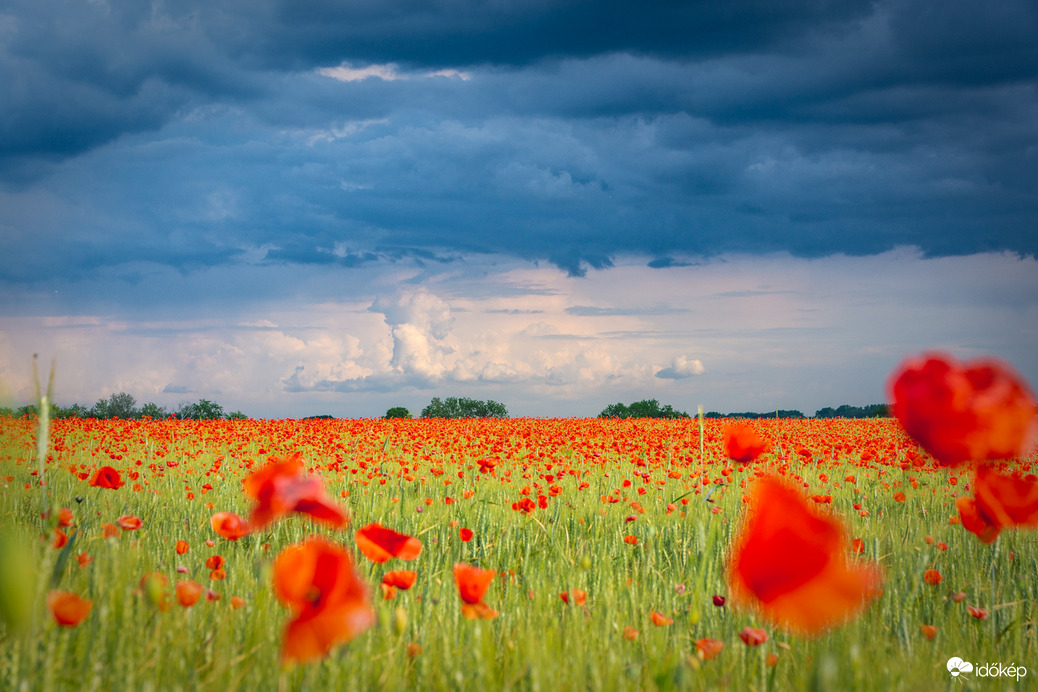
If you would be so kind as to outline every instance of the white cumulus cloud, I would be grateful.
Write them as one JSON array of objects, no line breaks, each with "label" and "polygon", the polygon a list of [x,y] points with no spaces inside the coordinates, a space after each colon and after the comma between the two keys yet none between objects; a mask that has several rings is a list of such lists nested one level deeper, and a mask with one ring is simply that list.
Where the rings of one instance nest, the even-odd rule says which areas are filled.
[{"label": "white cumulus cloud", "polygon": [[671,365],[656,372],[655,377],[663,379],[683,379],[692,377],[703,373],[705,369],[701,361],[696,359],[692,361],[682,354],[674,358]]}]

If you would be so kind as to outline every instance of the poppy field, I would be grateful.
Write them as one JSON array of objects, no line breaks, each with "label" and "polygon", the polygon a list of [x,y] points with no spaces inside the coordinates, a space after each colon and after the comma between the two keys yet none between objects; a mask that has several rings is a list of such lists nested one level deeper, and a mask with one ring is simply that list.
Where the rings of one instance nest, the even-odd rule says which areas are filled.
[{"label": "poppy field", "polygon": [[[493,689],[943,689],[962,683],[988,689],[1015,689],[1038,677],[1038,549],[1038,461],[1032,447],[1036,408],[1027,384],[1005,367],[930,357],[908,362],[890,380],[894,418],[707,420],[512,419],[143,421],[64,419],[52,422],[42,455],[38,420],[3,418],[0,449],[0,687],[40,690]],[[1015,676],[951,675],[951,658],[1013,668]]]}]

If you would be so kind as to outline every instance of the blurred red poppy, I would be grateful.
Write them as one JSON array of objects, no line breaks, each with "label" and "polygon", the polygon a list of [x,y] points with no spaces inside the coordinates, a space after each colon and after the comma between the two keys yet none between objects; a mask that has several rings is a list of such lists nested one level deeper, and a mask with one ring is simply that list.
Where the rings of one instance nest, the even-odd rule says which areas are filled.
[{"label": "blurred red poppy", "polygon": [[716,658],[723,649],[724,645],[721,641],[710,638],[702,638],[696,641],[696,648],[705,660],[710,660]]},{"label": "blurred red poppy", "polygon": [[964,462],[1008,458],[1021,455],[1033,440],[1035,428],[1035,399],[1024,380],[1008,365],[993,359],[959,363],[944,354],[927,354],[905,361],[893,374],[888,384],[892,414],[899,419],[904,429],[944,466],[955,466]]},{"label": "blurred red poppy", "polygon": [[139,529],[142,524],[142,520],[134,515],[124,515],[119,517],[116,521],[119,527],[125,531],[133,531]]},{"label": "blurred red poppy", "polygon": [[191,607],[198,601],[203,592],[203,587],[199,584],[190,580],[177,582],[175,588],[177,601],[184,607]]},{"label": "blurred red poppy", "polygon": [[560,593],[560,597],[565,603],[570,604],[572,598],[573,605],[584,605],[586,602],[587,595],[585,591],[580,589],[574,589]]},{"label": "blurred red poppy", "polygon": [[292,611],[292,618],[286,627],[281,655],[282,661],[306,662],[324,658],[333,647],[351,640],[372,626],[376,620],[367,587],[356,574],[350,553],[320,536],[312,536],[301,544],[289,546],[278,555],[273,564],[273,585],[275,596]]},{"label": "blurred red poppy", "polygon": [[462,614],[469,619],[493,619],[500,614],[483,601],[486,592],[496,575],[494,570],[481,569],[464,563],[457,563],[452,570],[462,603]]},{"label": "blurred red poppy", "polygon": [[178,540],[175,547],[175,550],[178,555],[182,555],[189,551],[189,545],[186,541],[182,540]]},{"label": "blurred red poppy", "polygon": [[985,543],[992,543],[1003,529],[1015,527],[1038,527],[1038,483],[1027,478],[999,474],[986,465],[978,465],[973,486],[974,498],[961,497],[955,500],[963,527],[975,534]]},{"label": "blurred red poppy", "polygon": [[939,584],[944,579],[940,572],[934,569],[928,569],[924,572],[923,579],[926,584],[934,586]]},{"label": "blurred red poppy", "polygon": [[285,457],[271,456],[269,463],[244,480],[243,487],[245,494],[255,501],[248,522],[249,530],[257,530],[293,512],[306,514],[318,521],[335,528],[342,528],[348,523],[347,514],[327,494],[320,479],[306,474],[303,465],[301,452]]},{"label": "blurred red poppy", "polygon": [[415,583],[417,575],[415,571],[399,570],[387,572],[382,579],[382,583],[403,590],[408,590]]},{"label": "blurred red poppy", "polygon": [[657,626],[668,626],[674,623],[673,619],[659,612],[653,611],[650,614],[650,618],[653,624]]},{"label": "blurred red poppy", "polygon": [[372,523],[359,529],[355,534],[356,543],[361,552],[373,562],[380,564],[394,557],[406,560],[415,560],[421,552],[422,544],[418,539],[387,528],[377,523]]},{"label": "blurred red poppy", "polygon": [[746,626],[739,634],[740,639],[749,646],[757,646],[766,642],[767,642],[769,637],[766,631],[763,629]]},{"label": "blurred red poppy", "polygon": [[88,483],[92,487],[97,487],[109,489],[117,489],[125,484],[118,471],[110,466],[101,466],[95,473]]},{"label": "blurred red poppy", "polygon": [[47,599],[47,606],[57,624],[64,627],[76,627],[90,614],[92,607],[92,601],[81,598],[77,595],[69,592],[56,590],[49,593]]},{"label": "blurred red poppy", "polygon": [[221,511],[213,514],[210,521],[211,527],[216,533],[225,539],[235,541],[244,536],[248,533],[248,524],[243,518],[232,512],[226,511]]},{"label": "blurred red poppy", "polygon": [[755,429],[746,424],[735,424],[728,427],[725,431],[725,453],[732,460],[745,463],[753,460],[766,450],[766,445]]},{"label": "blurred red poppy", "polygon": [[970,615],[979,620],[986,620],[989,616],[989,611],[984,608],[971,606],[967,606],[967,609]]},{"label": "blurred red poppy", "polygon": [[765,477],[758,482],[750,500],[750,511],[744,519],[728,561],[728,581],[732,598],[738,603],[755,604],[766,618],[783,627],[806,634],[816,633],[857,613],[876,592],[881,580],[879,570],[874,566],[850,562],[848,558],[848,541],[839,522],[811,507],[800,492],[771,477]]},{"label": "blurred red poppy", "polygon": [[473,533],[471,529],[465,528],[460,528],[459,535],[462,542],[469,542],[473,537]]},{"label": "blurred red poppy", "polygon": [[924,624],[920,626],[922,634],[930,641],[934,640],[938,632],[938,628],[936,626]]}]

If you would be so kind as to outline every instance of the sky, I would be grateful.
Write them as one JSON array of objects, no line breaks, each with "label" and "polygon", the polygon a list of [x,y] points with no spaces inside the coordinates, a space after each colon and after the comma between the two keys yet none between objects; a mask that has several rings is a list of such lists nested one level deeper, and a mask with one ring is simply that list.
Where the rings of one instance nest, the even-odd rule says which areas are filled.
[{"label": "sky", "polygon": [[54,400],[88,405],[119,391],[172,410],[203,398],[254,417],[374,417],[397,405],[418,413],[436,395],[493,399],[518,416],[594,416],[608,404],[654,398],[685,412],[803,410],[886,402],[885,381],[904,358],[935,349],[963,360],[998,357],[1038,384],[1038,6],[1031,0],[635,2],[576,0],[177,0],[0,0],[0,396],[11,405],[33,400],[32,355],[55,365]]}]

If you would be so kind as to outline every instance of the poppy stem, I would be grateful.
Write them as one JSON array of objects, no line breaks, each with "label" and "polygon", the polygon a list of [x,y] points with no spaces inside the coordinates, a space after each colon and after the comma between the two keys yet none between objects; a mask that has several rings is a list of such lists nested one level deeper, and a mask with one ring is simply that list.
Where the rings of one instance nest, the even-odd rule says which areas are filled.
[{"label": "poppy stem", "polygon": [[[41,395],[38,367],[38,354],[33,354],[33,371],[37,402],[37,417],[38,423],[37,444],[38,484],[43,485],[45,469],[45,462],[49,445],[50,412],[56,361],[52,361],[46,393]],[[47,492],[41,492],[41,513],[47,513]]]}]

